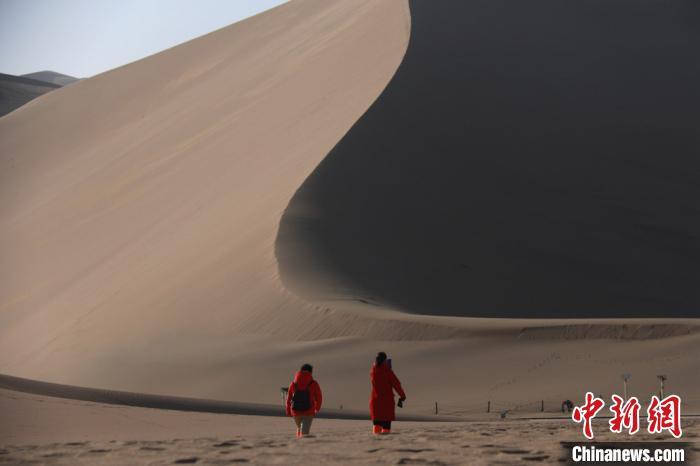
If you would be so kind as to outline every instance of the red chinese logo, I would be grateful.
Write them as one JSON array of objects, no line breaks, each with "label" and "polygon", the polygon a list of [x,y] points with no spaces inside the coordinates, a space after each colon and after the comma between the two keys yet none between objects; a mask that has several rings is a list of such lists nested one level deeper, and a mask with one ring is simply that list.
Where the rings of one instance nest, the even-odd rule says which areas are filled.
[{"label": "red chinese logo", "polygon": [[[661,400],[656,396],[652,396],[647,411],[648,432],[652,434],[667,430],[676,438],[680,438],[682,434],[681,421],[681,398],[676,395],[670,395]],[[640,412],[641,406],[639,400],[635,397],[630,397],[627,401],[618,395],[612,394],[612,404],[609,409],[614,414],[608,422],[610,431],[614,433],[620,433],[626,429],[632,436],[640,430]],[[572,419],[577,423],[583,423],[582,429],[585,437],[591,441],[594,437],[592,426],[592,421],[605,404],[603,400],[594,396],[592,392],[586,392],[585,402],[582,406],[573,408]]]},{"label": "red chinese logo", "polygon": [[640,403],[636,397],[632,397],[626,401],[617,395],[612,395],[613,403],[609,409],[613,414],[613,418],[609,420],[610,431],[616,433],[621,433],[623,429],[628,429],[629,434],[633,435],[639,431],[639,419]]},{"label": "red chinese logo", "polygon": [[652,396],[650,404],[647,410],[648,420],[648,433],[660,433],[666,429],[676,438],[681,437],[682,433],[680,418],[680,410],[681,400],[679,396],[675,395],[670,395],[661,400],[656,396]]},{"label": "red chinese logo", "polygon": [[583,426],[582,428],[584,436],[589,439],[593,439],[594,437],[592,427],[592,420],[600,410],[604,407],[605,403],[601,398],[597,398],[591,392],[587,392],[585,398],[586,401],[584,405],[580,407],[575,407],[572,413],[572,418],[575,422],[579,423],[583,422]]}]

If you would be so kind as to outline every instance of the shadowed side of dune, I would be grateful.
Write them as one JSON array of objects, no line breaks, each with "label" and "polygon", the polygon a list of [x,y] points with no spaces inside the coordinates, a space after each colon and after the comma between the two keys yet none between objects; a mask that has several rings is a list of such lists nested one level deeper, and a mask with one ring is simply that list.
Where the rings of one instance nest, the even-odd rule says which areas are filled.
[{"label": "shadowed side of dune", "polygon": [[75,77],[52,71],[48,70],[42,71],[21,75],[24,77],[48,83],[54,84],[60,86],[64,86],[78,81],[81,79]]},{"label": "shadowed side of dune", "polygon": [[39,96],[61,87],[61,84],[53,83],[27,77],[9,75],[0,73],[0,116],[4,116]]},{"label": "shadowed side of dune", "polygon": [[304,297],[319,300],[355,300],[392,306],[413,313],[448,315],[515,317],[696,317],[700,306],[700,183],[700,136],[700,65],[696,53],[700,44],[700,6],[690,0],[671,3],[658,0],[587,0],[582,2],[475,0],[464,2],[411,1],[412,28],[408,52],[389,86],[297,191],[281,221],[276,250],[283,282]]}]

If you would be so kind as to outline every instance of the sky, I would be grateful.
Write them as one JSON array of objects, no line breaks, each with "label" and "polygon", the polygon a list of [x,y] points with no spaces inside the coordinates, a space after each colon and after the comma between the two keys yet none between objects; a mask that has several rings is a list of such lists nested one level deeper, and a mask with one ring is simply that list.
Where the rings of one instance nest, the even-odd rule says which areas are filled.
[{"label": "sky", "polygon": [[286,0],[0,0],[0,73],[19,75],[38,71],[49,70],[81,78],[89,77],[139,59],[238,21],[283,3]]}]

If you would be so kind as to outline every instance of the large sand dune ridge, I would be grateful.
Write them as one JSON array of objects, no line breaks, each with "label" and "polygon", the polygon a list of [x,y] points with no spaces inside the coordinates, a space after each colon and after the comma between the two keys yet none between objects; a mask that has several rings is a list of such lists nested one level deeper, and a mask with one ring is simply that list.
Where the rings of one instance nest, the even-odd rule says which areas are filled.
[{"label": "large sand dune ridge", "polygon": [[0,366],[2,371],[64,380],[90,378],[127,354],[136,380],[148,373],[149,360],[173,359],[177,347],[196,359],[211,351],[222,351],[245,325],[293,320],[307,305],[286,292],[279,283],[273,246],[280,216],[297,187],[383,89],[400,62],[408,40],[410,21],[406,2],[327,2],[310,0],[289,4],[161,53],[46,95],[0,121]]},{"label": "large sand dune ridge", "polygon": [[[431,413],[435,402],[456,413],[481,413],[489,400],[500,409],[539,406],[543,399],[555,411],[563,398],[577,399],[587,388],[603,394],[619,389],[619,373],[634,373],[633,393],[645,396],[657,389],[656,373],[669,374],[668,386],[698,410],[697,319],[493,319],[460,317],[453,286],[463,280],[466,268],[452,275],[441,262],[456,242],[430,236],[421,245],[411,244],[420,223],[441,220],[418,208],[414,224],[399,214],[415,200],[407,190],[397,190],[397,210],[378,216],[387,175],[396,184],[422,170],[424,154],[390,171],[392,155],[429,126],[398,132],[386,115],[410,115],[423,96],[394,98],[405,68],[441,72],[423,64],[410,50],[422,43],[412,31],[411,13],[420,31],[435,26],[424,22],[429,2],[416,2],[412,13],[406,1],[344,1],[298,0],[153,56],[41,96],[0,120],[0,373],[52,382],[142,393],[277,404],[280,390],[300,363],[313,362],[328,407],[366,410],[369,366],[377,350],[388,350],[409,393],[408,413]],[[355,226],[327,237],[340,242],[336,257],[309,231],[288,235],[291,215],[335,220],[298,200],[319,200],[316,181],[348,191],[330,198]],[[363,261],[378,243],[388,248],[372,259],[382,273],[376,291],[346,272],[342,262],[351,254]],[[413,261],[404,271],[405,298],[395,300],[398,288],[384,285],[395,278],[392,257]],[[413,272],[433,273],[429,286],[417,286]],[[347,179],[332,170],[337,162],[348,163]],[[405,255],[385,241],[403,237],[396,245],[413,248]],[[377,222],[357,217],[359,201]],[[450,49],[439,41],[431,52],[443,57]],[[391,236],[386,223],[395,220],[402,229]],[[519,295],[501,293],[498,307]],[[373,146],[355,135],[369,130]],[[414,141],[416,151],[435,138]],[[450,169],[449,160],[436,160],[439,169]],[[364,170],[375,182],[353,177]],[[435,306],[425,307],[426,293],[432,294]],[[399,311],[416,311],[454,316],[421,315]],[[434,252],[438,261],[432,267],[426,262]]]}]

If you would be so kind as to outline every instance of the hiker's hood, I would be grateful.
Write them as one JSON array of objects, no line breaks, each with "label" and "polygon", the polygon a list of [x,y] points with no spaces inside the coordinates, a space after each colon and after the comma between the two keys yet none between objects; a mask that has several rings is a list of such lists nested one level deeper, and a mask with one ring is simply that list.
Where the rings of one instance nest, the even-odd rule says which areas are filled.
[{"label": "hiker's hood", "polygon": [[374,373],[387,372],[391,370],[386,362],[382,363],[383,364],[377,365],[375,361],[370,371]]},{"label": "hiker's hood", "polygon": [[313,379],[312,374],[307,371],[298,371],[295,375],[294,379],[294,383],[296,384],[298,389],[304,389],[310,384]]}]

